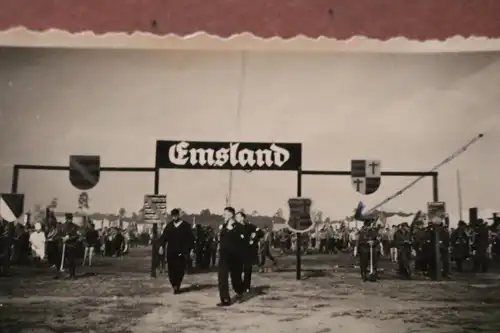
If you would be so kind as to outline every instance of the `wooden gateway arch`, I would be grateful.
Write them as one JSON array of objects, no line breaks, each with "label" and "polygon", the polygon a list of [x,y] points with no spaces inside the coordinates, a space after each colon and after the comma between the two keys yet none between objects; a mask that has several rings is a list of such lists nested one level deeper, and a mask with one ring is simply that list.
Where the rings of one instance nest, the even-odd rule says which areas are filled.
[{"label": "wooden gateway arch", "polygon": [[[156,145],[155,165],[151,167],[135,167],[99,166],[92,171],[97,176],[85,189],[91,188],[97,184],[100,172],[141,173],[154,173],[154,183],[152,189],[154,194],[160,194],[160,169],[225,170],[268,171],[287,171],[296,173],[296,193],[290,193],[291,197],[302,197],[302,188],[303,176],[353,176],[352,171],[326,170],[303,170],[302,165],[302,143],[272,142],[231,142],[209,141],[183,141],[157,140]],[[66,166],[17,164],[13,166],[13,173],[11,189],[11,193],[18,193],[18,188],[21,170],[44,170],[48,171],[81,172],[84,178],[91,172],[87,172],[81,168],[75,171],[71,164]],[[431,197],[434,202],[439,201],[438,182],[438,171],[432,171],[424,172],[420,171],[380,171],[381,176],[402,177],[432,177]],[[297,242],[296,257],[296,279],[301,280],[301,255],[300,242]],[[73,186],[82,189],[76,185],[72,180]]]}]

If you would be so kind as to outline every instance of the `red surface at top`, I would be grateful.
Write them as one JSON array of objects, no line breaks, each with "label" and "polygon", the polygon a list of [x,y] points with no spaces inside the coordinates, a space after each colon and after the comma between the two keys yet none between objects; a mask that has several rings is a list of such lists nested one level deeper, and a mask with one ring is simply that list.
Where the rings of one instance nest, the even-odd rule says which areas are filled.
[{"label": "red surface at top", "polygon": [[200,32],[226,37],[247,31],[263,38],[277,36],[288,38],[302,34],[313,38],[323,36],[338,39],[346,39],[359,35],[381,39],[403,36],[412,39],[444,39],[458,35],[465,36],[500,37],[500,0],[296,0],[78,0],[0,0],[0,30],[21,26],[38,31],[55,28],[71,32],[79,32],[91,30],[97,34],[112,32],[122,32],[131,33],[136,31],[149,32],[160,35],[174,33],[182,36]]}]

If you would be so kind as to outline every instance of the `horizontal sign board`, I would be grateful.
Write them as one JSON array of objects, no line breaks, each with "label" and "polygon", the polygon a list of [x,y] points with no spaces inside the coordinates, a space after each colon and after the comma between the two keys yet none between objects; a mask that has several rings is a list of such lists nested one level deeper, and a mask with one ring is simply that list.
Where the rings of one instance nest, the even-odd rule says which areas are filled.
[{"label": "horizontal sign board", "polygon": [[236,170],[288,170],[292,171],[300,169],[302,161],[302,145],[298,143],[228,142],[173,141],[157,141],[156,150],[156,167],[170,169],[216,169],[227,170],[231,169]]}]

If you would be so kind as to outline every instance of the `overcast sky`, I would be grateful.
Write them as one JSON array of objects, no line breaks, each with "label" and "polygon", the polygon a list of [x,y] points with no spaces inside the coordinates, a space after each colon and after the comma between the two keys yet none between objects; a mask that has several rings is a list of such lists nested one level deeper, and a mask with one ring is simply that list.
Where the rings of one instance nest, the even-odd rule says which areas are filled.
[{"label": "overcast sky", "polygon": [[[303,169],[350,170],[350,159],[381,159],[383,170],[404,170],[427,171],[482,131],[486,136],[458,158],[440,169],[440,199],[446,201],[449,212],[457,212],[456,170],[461,169],[464,207],[498,208],[500,123],[500,53],[421,55],[315,54],[285,54],[247,53],[242,67],[242,53],[143,51],[107,51],[4,49],[0,51],[0,191],[9,193],[14,163],[67,165],[69,154],[99,154],[103,166],[153,166],[156,139],[227,141],[280,141],[303,142]],[[196,171],[166,170],[161,172],[160,192],[168,194],[169,208],[180,207],[189,212],[197,212],[207,207],[214,211],[222,211],[228,187],[228,171]],[[368,197],[354,192],[349,177],[304,176],[303,195],[312,198],[315,206],[334,218],[350,214],[358,200],[365,200],[369,207],[404,187],[412,178],[385,177],[379,190]],[[234,173],[232,204],[236,207],[272,214],[280,207],[287,211],[286,200],[296,194],[296,175],[292,172],[238,172]],[[153,192],[153,175],[104,173],[97,187],[89,191],[92,211],[115,212],[122,206],[130,212],[141,208],[144,194]],[[78,193],[71,185],[65,172],[39,171],[21,171],[19,191],[26,194],[27,209],[37,203],[48,204],[52,197],[59,197],[61,210],[76,210]],[[385,209],[412,211],[425,208],[432,195],[431,180],[426,179],[386,205]],[[242,95],[240,120],[236,117],[239,91]],[[243,66],[246,74],[240,86]]]}]

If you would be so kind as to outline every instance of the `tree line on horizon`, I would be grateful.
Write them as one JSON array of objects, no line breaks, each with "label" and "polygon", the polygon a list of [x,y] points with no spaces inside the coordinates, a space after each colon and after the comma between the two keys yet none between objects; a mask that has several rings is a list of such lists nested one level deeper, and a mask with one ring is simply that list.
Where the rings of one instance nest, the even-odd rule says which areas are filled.
[{"label": "tree line on horizon", "polygon": [[[93,220],[100,221],[107,220],[111,222],[119,221],[120,225],[123,222],[138,224],[144,223],[143,214],[143,207],[136,212],[132,212],[128,217],[126,208],[120,208],[117,213],[99,213],[101,212],[87,213],[90,208],[89,200],[89,196],[87,192],[79,193],[77,209],[75,212],[61,212],[57,211],[58,205],[58,199],[54,197],[51,201],[45,208],[53,211],[56,217],[64,217],[66,213],[71,213],[76,217],[87,217]],[[211,212],[207,207],[198,213],[188,213],[181,209],[181,213],[182,217],[186,222],[216,226],[223,222],[223,215]],[[261,214],[255,210],[250,213],[245,212],[249,221],[250,222],[260,227],[271,227],[276,224],[286,224],[283,209],[279,208],[273,216]],[[316,209],[311,212],[311,218],[314,222],[323,224],[333,224],[342,223],[346,221],[353,221],[353,217],[346,216],[346,219],[334,220],[329,217],[324,217],[322,210]],[[42,209],[42,205],[38,204],[34,208],[32,212],[32,219],[36,221],[45,219],[45,209]],[[378,211],[386,217],[396,216],[405,217],[409,217],[415,213],[395,212],[390,212]],[[167,214],[167,220],[171,218]]]}]

